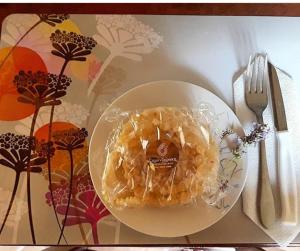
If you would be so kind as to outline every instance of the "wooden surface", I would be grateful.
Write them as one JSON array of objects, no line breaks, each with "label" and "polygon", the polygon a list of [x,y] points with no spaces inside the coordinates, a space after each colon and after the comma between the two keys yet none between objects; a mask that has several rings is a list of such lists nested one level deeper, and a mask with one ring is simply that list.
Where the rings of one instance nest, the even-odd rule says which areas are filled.
[{"label": "wooden surface", "polygon": [[237,16],[300,16],[300,4],[296,3],[286,4],[281,3],[277,4],[265,3],[266,4],[230,3],[220,3],[216,4],[210,3],[197,3],[193,4],[183,3],[121,3],[85,3],[79,4],[73,3],[24,3],[20,4],[12,3],[0,3],[0,23],[2,24],[3,19],[7,16],[14,13],[53,13],[88,14],[142,14],[165,15],[214,15]]},{"label": "wooden surface", "polygon": [[186,3],[138,3],[92,3],[75,4],[69,3],[24,3],[20,4],[6,3],[0,3],[0,23],[2,23],[3,19],[10,14],[17,13],[53,13],[88,14],[137,14],[182,15],[214,15],[237,16],[300,16],[300,4],[296,3],[288,4],[272,4],[268,3],[262,4],[238,3],[234,4],[228,3],[209,4],[201,3],[190,4]]},{"label": "wooden surface", "polygon": [[300,16],[300,4],[228,4],[224,3],[216,4],[173,4],[169,3],[165,4],[155,3],[138,3],[128,4],[124,3],[120,4],[115,3],[105,4],[95,4],[97,3],[90,4],[86,3],[80,4],[72,4],[68,3],[64,4],[56,4],[0,4],[0,21],[2,21],[4,17],[12,13],[30,13],[34,12],[55,13],[73,13],[116,14],[147,14],[192,15],[211,15],[256,16]]},{"label": "wooden surface", "polygon": [[[300,4],[221,4],[162,4],[156,3],[146,4],[128,4],[124,3],[120,4],[90,4],[86,3],[82,4],[71,4],[69,3],[61,4],[7,4],[0,3],[0,22],[1,24],[5,17],[14,13],[57,13],[80,14],[141,14],[164,15],[213,15],[236,16],[300,16]],[[220,246],[245,247],[254,246],[253,244],[239,244],[233,243],[224,245],[225,244],[204,245],[204,247]],[[255,246],[259,247],[265,247],[278,246],[274,243],[256,243]],[[296,246],[300,247],[300,243],[293,243],[289,246],[295,247]],[[203,245],[196,245],[198,247]],[[175,246],[173,245],[166,245],[169,246]]]}]

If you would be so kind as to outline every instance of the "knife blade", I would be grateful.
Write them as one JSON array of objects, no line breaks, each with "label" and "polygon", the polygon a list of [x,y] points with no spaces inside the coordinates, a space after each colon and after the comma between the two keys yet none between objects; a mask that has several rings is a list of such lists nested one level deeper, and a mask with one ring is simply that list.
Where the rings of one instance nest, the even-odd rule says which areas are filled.
[{"label": "knife blade", "polygon": [[296,225],[298,220],[298,205],[297,190],[296,175],[295,170],[293,166],[290,151],[290,146],[289,135],[286,116],[284,103],[280,86],[280,84],[276,69],[270,62],[269,65],[269,77],[272,101],[274,124],[277,130],[276,134],[277,138],[277,161],[278,169],[277,167],[280,192],[281,208],[281,219],[282,223],[289,225]]},{"label": "knife blade", "polygon": [[277,130],[278,131],[287,131],[288,129],[286,117],[284,104],[281,92],[280,84],[279,81],[275,67],[270,63],[268,63],[269,69],[269,75],[270,83],[273,108],[274,123]]}]

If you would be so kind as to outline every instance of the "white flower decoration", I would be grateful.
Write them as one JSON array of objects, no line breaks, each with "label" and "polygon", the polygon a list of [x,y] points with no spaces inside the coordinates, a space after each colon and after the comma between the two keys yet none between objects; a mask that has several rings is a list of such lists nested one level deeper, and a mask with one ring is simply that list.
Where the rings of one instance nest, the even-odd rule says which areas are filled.
[{"label": "white flower decoration", "polygon": [[[62,122],[67,122],[71,123],[79,128],[84,127],[86,122],[89,115],[88,110],[81,105],[77,104],[73,104],[62,100],[62,104],[56,107],[54,113],[53,122],[59,121]],[[50,109],[41,109],[36,120],[35,131],[45,125],[49,123],[50,115]],[[32,120],[32,116],[31,116],[19,121],[19,124],[15,126],[16,132],[24,135],[29,134]]]},{"label": "white flower decoration", "polygon": [[112,54],[125,57],[134,60],[140,60],[143,58],[138,54],[146,54],[152,52],[155,47],[156,49],[162,41],[162,37],[157,33],[149,26],[144,24],[131,15],[97,15],[96,17],[98,34],[94,34],[94,39],[101,45],[107,48]]},{"label": "white flower decoration", "polygon": [[96,15],[97,25],[96,26],[98,33],[93,36],[99,45],[104,47],[111,52],[104,62],[92,82],[88,90],[88,95],[89,95],[98,81],[102,73],[112,60],[114,58],[118,56],[127,58],[136,61],[142,61],[142,55],[151,53],[163,40],[162,36],[157,33],[149,26],[139,21],[131,15]]},{"label": "white flower decoration", "polygon": [[[18,223],[21,219],[23,215],[27,213],[27,203],[16,196],[13,203],[11,210],[6,222],[5,226],[14,227],[16,223]],[[8,203],[10,200],[12,195],[12,191],[6,190],[0,187],[0,219],[1,225],[3,221],[7,211]]]},{"label": "white flower decoration", "polygon": [[72,104],[68,102],[62,102],[62,104],[57,107],[55,111],[54,117],[54,121],[58,121],[69,122],[80,128],[84,125],[89,115],[89,114],[88,110],[83,107],[82,105],[76,104]]}]

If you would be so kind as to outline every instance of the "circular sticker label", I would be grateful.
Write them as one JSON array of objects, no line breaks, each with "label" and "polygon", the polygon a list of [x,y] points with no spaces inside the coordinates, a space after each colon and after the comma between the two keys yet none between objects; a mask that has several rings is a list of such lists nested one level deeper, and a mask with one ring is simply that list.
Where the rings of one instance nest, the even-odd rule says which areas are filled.
[{"label": "circular sticker label", "polygon": [[174,168],[176,165],[178,161],[179,157],[179,151],[175,144],[168,140],[164,139],[160,140],[159,140],[152,142],[149,143],[146,150],[146,154],[147,160],[151,163],[152,163],[155,168]]}]

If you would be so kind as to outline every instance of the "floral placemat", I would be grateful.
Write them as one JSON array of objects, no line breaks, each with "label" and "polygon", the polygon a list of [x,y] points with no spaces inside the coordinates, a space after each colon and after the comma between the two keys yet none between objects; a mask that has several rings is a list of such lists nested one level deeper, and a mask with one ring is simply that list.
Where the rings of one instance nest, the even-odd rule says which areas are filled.
[{"label": "floral placemat", "polygon": [[112,66],[112,62],[125,58],[129,63],[142,61],[144,55],[149,54],[159,46],[163,40],[157,31],[130,15],[92,15],[44,14],[15,14],[6,18],[2,26],[0,57],[0,118],[1,122],[0,149],[0,173],[1,181],[0,194],[0,242],[6,244],[115,244],[119,243],[120,224],[106,209],[95,192],[89,175],[87,157],[89,139],[96,121],[109,103],[119,92],[119,90],[126,73],[120,68]]},{"label": "floral placemat", "polygon": [[[112,100],[134,86],[143,82],[128,84],[127,79],[132,79],[132,71],[134,76],[142,73],[135,72],[135,66],[143,64],[145,58],[155,57],[155,53],[164,46],[164,40],[158,25],[155,29],[148,25],[146,16],[118,15],[78,15],[56,14],[15,14],[6,18],[2,25],[0,57],[0,224],[0,243],[5,244],[132,244],[185,244],[190,242],[189,237],[173,238],[157,238],[139,233],[122,224],[109,213],[96,194],[89,174],[87,157],[89,140],[97,120]],[[223,198],[215,208],[225,208],[229,206]],[[147,64],[142,66],[146,75],[148,69]],[[224,180],[226,187],[229,180]]]}]

